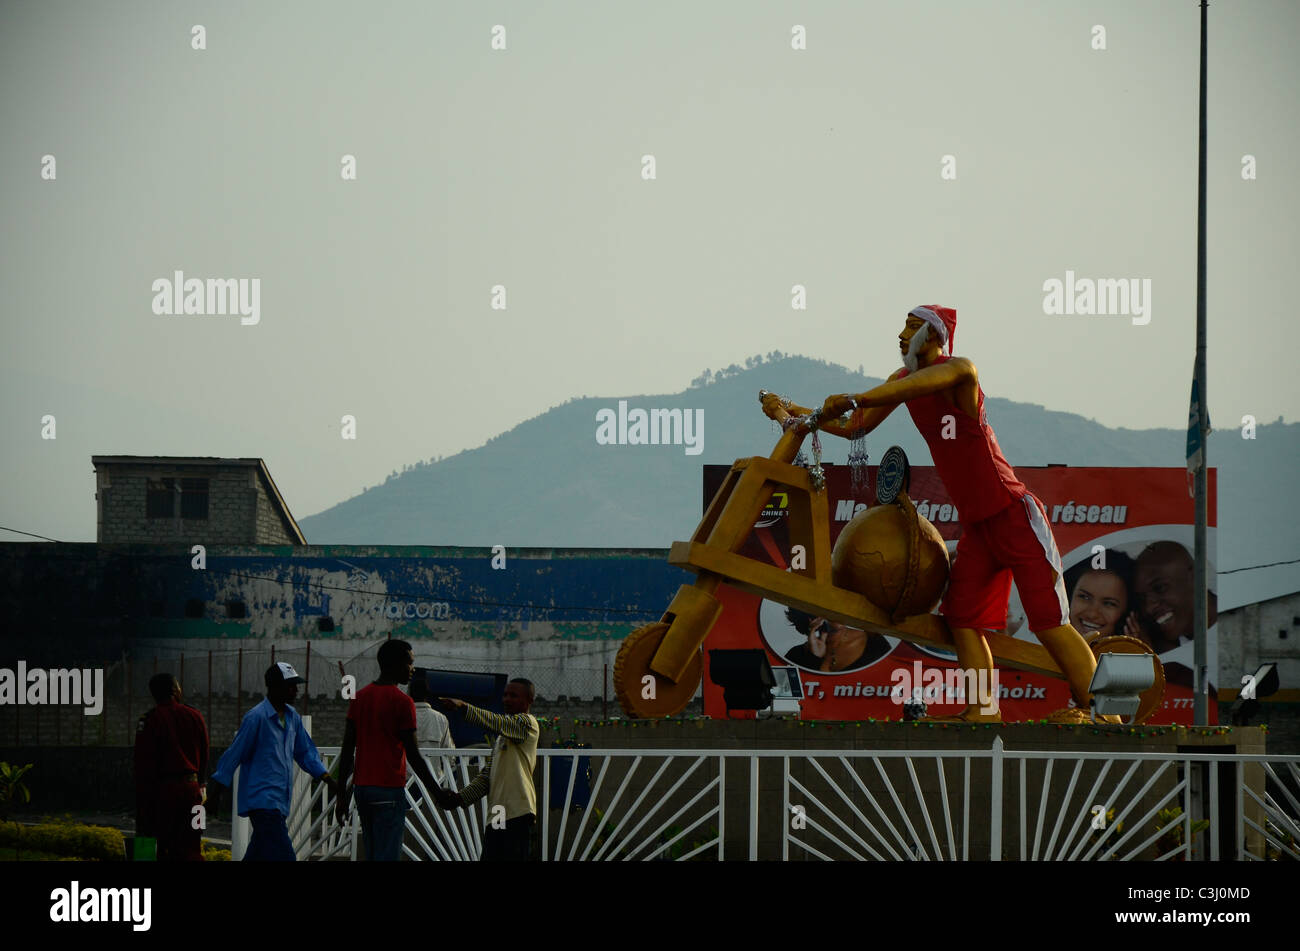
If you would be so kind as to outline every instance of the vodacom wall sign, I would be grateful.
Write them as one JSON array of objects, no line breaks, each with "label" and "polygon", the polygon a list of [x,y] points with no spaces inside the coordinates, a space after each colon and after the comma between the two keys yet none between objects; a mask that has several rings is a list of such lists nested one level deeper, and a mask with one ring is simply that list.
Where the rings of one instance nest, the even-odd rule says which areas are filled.
[{"label": "vodacom wall sign", "polygon": [[[1167,684],[1163,703],[1149,723],[1192,723],[1193,502],[1187,494],[1185,468],[1018,468],[1017,475],[1045,505],[1061,561],[1071,624],[1085,635],[1124,634],[1145,640],[1162,658]],[[955,655],[859,630],[724,585],[717,591],[725,609],[704,645],[705,650],[764,648],[773,667],[792,666],[800,675],[804,719],[900,719],[904,700],[921,696],[931,714],[954,714],[965,707]],[[1003,720],[1039,720],[1072,702],[1064,680],[1003,667],[995,683]],[[760,515],[740,554],[787,569],[793,553],[786,517],[790,497],[781,490]],[[932,466],[912,468],[909,495],[919,512],[935,525],[952,553],[961,534],[960,517]],[[855,513],[875,504],[876,468],[870,468],[869,488],[854,496],[847,467],[826,466],[832,544]],[[1209,670],[1211,682],[1211,722],[1218,721],[1213,689],[1218,671],[1215,579],[1216,470],[1209,470]],[[1002,631],[1018,638],[1033,639],[1014,586]],[[705,713],[714,718],[727,716],[721,688],[706,678]],[[729,466],[705,466],[704,499],[710,500],[729,472]]]}]

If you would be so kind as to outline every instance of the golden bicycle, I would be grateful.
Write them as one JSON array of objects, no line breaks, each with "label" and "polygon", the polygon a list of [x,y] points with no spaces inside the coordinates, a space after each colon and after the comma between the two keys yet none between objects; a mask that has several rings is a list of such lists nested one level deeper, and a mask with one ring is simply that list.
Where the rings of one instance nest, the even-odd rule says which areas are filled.
[{"label": "golden bicycle", "polygon": [[[795,416],[777,404],[767,414],[783,427],[782,434],[770,456],[737,459],[689,541],[673,542],[668,562],[696,573],[695,584],[681,586],[660,621],[638,628],[625,639],[616,659],[614,675],[615,694],[627,715],[644,718],[667,717],[683,710],[701,682],[703,643],[723,609],[714,593],[722,583],[856,628],[950,651],[954,644],[944,617],[926,612],[907,616],[882,609],[862,594],[833,584],[828,496],[820,482],[820,472],[793,464],[807,434],[812,432],[816,421]],[[775,491],[788,495],[790,542],[804,546],[807,563],[799,570],[787,570],[738,554]],[[898,506],[904,527],[895,539],[901,558],[911,566],[905,588],[916,584],[916,552],[927,532],[938,538],[937,530],[917,514],[906,494],[906,458],[892,475],[898,484],[878,493],[881,504]],[[1044,646],[997,632],[983,632],[998,665],[1060,677],[1063,673]],[[1105,635],[1088,641],[1093,653],[1153,653],[1145,641],[1125,635]],[[1154,656],[1155,682],[1143,692],[1133,723],[1145,722],[1160,706],[1165,684],[1162,665]],[[886,466],[883,460],[878,475],[878,490]],[[907,590],[897,603],[906,603]]]}]

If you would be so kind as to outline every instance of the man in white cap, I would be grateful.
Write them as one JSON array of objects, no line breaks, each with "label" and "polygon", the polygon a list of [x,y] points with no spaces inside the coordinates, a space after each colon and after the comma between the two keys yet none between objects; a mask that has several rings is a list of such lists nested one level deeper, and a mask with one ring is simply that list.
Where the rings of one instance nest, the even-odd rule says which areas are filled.
[{"label": "man in white cap", "polygon": [[324,781],[337,796],[337,786],[323,762],[298,713],[291,704],[296,700],[298,685],[306,682],[289,663],[280,662],[270,665],[265,674],[266,698],[244,716],[234,741],[223,755],[210,781],[227,787],[232,784],[235,768],[242,768],[237,810],[238,815],[248,817],[252,825],[252,834],[244,861],[295,861],[296,857],[287,829],[286,820],[290,811],[295,763],[314,778]]},{"label": "man in white cap", "polygon": [[[973,362],[951,354],[956,325],[956,309],[923,304],[910,311],[898,339],[904,365],[883,384],[861,394],[831,395],[811,421],[825,420],[822,430],[848,438],[858,438],[875,429],[899,404],[905,403],[933,458],[935,467],[958,511],[962,531],[941,611],[950,626],[960,666],[977,674],[985,670],[992,683],[993,658],[982,630],[1000,630],[1005,624],[1013,576],[1032,631],[1056,661],[1069,684],[1077,708],[1053,713],[1055,722],[1080,722],[1090,719],[1088,688],[1097,665],[1094,656],[1081,635],[1071,626],[1060,557],[1042,503],[1028,491],[1002,453],[985,415],[985,399]],[[958,719],[998,721],[999,715],[971,702]],[[806,417],[814,411],[786,403],[788,412]],[[775,408],[774,393],[759,396],[768,412]]]}]

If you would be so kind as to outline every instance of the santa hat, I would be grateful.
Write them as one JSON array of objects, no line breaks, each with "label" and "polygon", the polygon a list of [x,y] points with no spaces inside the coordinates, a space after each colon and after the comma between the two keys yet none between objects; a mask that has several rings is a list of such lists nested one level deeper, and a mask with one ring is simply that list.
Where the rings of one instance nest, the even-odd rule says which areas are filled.
[{"label": "santa hat", "polygon": [[909,316],[914,316],[926,321],[940,336],[941,343],[947,347],[948,353],[952,355],[953,341],[955,337],[956,321],[956,309],[935,305],[920,305],[909,312]]}]

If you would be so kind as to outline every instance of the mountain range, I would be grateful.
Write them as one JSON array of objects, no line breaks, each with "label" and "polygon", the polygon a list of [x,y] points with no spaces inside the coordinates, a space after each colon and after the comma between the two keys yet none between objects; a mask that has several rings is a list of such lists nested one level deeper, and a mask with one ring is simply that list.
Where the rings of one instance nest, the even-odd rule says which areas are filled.
[{"label": "mountain range", "polygon": [[[701,466],[769,453],[780,435],[758,407],[760,387],[814,406],[830,393],[861,392],[883,381],[832,363],[774,352],[715,373],[706,371],[681,393],[573,399],[488,440],[485,445],[436,461],[417,462],[387,480],[298,523],[310,543],[532,548],[663,548],[690,535],[703,510]],[[1218,473],[1218,591],[1221,610],[1300,590],[1300,564],[1247,571],[1232,570],[1300,558],[1300,511],[1284,494],[1295,483],[1300,452],[1300,424],[1279,422],[1258,425],[1255,439],[1243,439],[1238,428],[1210,435],[1209,458]],[[1054,411],[1038,405],[986,397],[986,412],[1007,458],[1016,466],[1184,466],[1186,430],[1181,428],[1137,430],[1107,427],[1077,414]],[[600,421],[620,416],[635,422],[635,410],[682,410],[681,415],[704,420],[699,446],[688,445],[699,433],[671,444],[644,445],[599,443]],[[867,448],[874,465],[888,446],[901,445],[913,465],[931,465],[929,451],[904,409],[899,409],[868,437]],[[848,442],[825,436],[823,462],[846,463]],[[614,428],[606,425],[600,437],[607,442]]]}]

